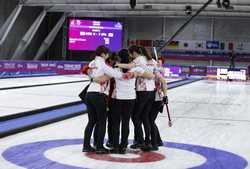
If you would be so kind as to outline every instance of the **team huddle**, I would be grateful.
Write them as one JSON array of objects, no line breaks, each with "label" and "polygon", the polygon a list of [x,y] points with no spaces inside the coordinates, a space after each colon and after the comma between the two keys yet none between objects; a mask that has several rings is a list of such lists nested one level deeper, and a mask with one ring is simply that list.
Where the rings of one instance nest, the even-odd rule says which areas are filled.
[{"label": "team huddle", "polygon": [[[125,154],[128,146],[129,128],[130,119],[132,119],[134,127],[134,137],[133,144],[129,147],[132,149],[140,149],[143,151],[157,151],[159,146],[163,145],[158,128],[155,121],[159,112],[163,112],[163,105],[168,103],[167,90],[167,84],[163,74],[163,69],[160,62],[153,59],[144,47],[132,46],[128,49],[123,49],[117,54],[114,53],[109,56],[109,50],[104,46],[99,46],[96,50],[96,58],[84,68],[83,73],[88,75],[90,77],[91,81],[88,87],[86,96],[84,100],[87,107],[88,118],[88,122],[84,132],[84,137],[83,152],[95,152],[98,154],[112,153],[117,154]],[[106,123],[108,120],[108,140],[105,145],[111,149],[106,149],[104,146],[104,139],[106,131]],[[91,136],[94,131],[94,139],[93,146],[91,146]]]}]

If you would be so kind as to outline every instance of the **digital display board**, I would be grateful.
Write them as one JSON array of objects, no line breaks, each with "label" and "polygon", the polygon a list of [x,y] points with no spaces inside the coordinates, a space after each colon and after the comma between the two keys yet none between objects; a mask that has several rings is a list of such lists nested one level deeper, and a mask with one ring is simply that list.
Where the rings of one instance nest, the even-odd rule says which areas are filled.
[{"label": "digital display board", "polygon": [[98,46],[103,45],[107,47],[112,51],[117,51],[121,50],[122,46],[122,41],[123,25],[121,22],[111,21],[86,20],[81,19],[69,19],[69,23],[68,44],[68,50],[87,51],[95,51]]}]

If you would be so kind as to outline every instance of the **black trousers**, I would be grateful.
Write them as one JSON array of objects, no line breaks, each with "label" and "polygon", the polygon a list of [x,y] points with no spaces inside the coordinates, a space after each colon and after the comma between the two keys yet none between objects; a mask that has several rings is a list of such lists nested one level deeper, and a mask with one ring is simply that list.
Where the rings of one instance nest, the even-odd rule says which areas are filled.
[{"label": "black trousers", "polygon": [[[119,148],[119,146],[121,147],[122,148],[126,148],[128,144],[129,128],[129,124],[131,115],[133,111],[135,104],[135,100],[124,100],[112,99],[111,102],[111,109],[110,113],[112,124],[112,131],[113,137],[112,141],[114,148]],[[120,122],[122,122],[121,129],[121,140],[120,145],[119,144],[120,132]]]},{"label": "black trousers", "polygon": [[113,131],[113,126],[111,110],[112,109],[110,105],[109,107],[108,116],[108,124],[107,128],[108,136],[108,142],[112,144],[113,144],[112,140],[113,142],[113,136],[112,131],[113,133],[112,129]]},{"label": "black trousers", "polygon": [[[113,124],[110,111],[110,107],[109,110],[107,112],[108,125],[107,126],[108,140],[109,143],[113,144],[112,141],[113,137],[112,130],[113,126],[112,126]],[[97,127],[95,127],[94,134],[94,145],[97,145],[97,140],[98,136]]]},{"label": "black trousers", "polygon": [[162,101],[157,101],[153,102],[153,105],[151,109],[149,118],[150,118],[151,134],[151,144],[154,146],[158,146],[159,143],[162,142],[158,128],[155,122],[156,119],[159,113],[163,107],[162,108],[163,104]]},{"label": "black trousers", "polygon": [[88,123],[85,129],[84,136],[84,147],[86,147],[90,146],[90,141],[94,126],[95,128],[95,136],[94,136],[96,140],[95,142],[97,147],[97,149],[102,148],[103,148],[103,143],[105,135],[106,127],[107,112],[106,109],[106,100],[105,95],[97,92],[88,92],[86,96],[86,101],[88,116]]},{"label": "black trousers", "polygon": [[143,124],[145,133],[145,142],[146,144],[150,143],[151,128],[150,123],[150,114],[149,116],[155,97],[155,91],[142,91],[138,92],[137,91],[137,95],[136,106],[133,113],[132,118],[134,125],[135,142],[139,143],[140,144],[144,143],[143,133],[141,125]]}]

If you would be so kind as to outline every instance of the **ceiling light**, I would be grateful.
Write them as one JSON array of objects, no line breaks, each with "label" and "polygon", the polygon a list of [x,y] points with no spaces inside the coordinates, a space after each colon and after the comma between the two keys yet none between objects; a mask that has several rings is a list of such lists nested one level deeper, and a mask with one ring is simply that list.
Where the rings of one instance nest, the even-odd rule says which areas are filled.
[{"label": "ceiling light", "polygon": [[191,5],[187,5],[185,9],[186,16],[187,15],[191,15],[192,13],[192,6]]},{"label": "ceiling light", "polygon": [[222,5],[220,0],[216,0],[218,1],[216,3],[218,8],[222,8]]},{"label": "ceiling light", "polygon": [[230,0],[223,0],[222,4],[224,8],[228,9],[230,6]]},{"label": "ceiling light", "polygon": [[130,6],[133,10],[135,8],[136,4],[136,0],[130,0]]}]

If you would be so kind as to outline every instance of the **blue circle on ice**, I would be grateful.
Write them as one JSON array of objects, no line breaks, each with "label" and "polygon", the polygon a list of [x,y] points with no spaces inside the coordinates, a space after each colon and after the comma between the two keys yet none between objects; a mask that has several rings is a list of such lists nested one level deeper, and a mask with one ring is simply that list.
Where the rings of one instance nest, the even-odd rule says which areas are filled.
[{"label": "blue circle on ice", "polygon": [[[83,139],[70,139],[66,140],[56,140],[37,142],[19,145],[14,146],[9,148],[1,154],[8,161],[21,167],[28,169],[39,169],[44,168],[49,169],[47,168],[56,169],[88,169],[83,167],[78,167],[62,164],[58,162],[48,159],[44,156],[44,152],[50,149],[64,146],[73,145],[78,145],[83,143]],[[225,151],[217,149],[202,146],[186,144],[177,143],[169,142],[164,142],[164,147],[189,151],[200,155],[206,158],[206,162],[198,166],[193,167],[190,169],[244,169],[249,163],[242,157],[238,155]]]}]

